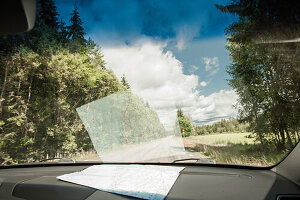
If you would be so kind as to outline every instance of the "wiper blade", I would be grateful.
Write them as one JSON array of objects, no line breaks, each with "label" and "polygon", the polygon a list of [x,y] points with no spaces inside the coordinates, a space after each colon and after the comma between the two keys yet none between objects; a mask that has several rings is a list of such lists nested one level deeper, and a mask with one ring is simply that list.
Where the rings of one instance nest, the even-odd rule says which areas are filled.
[{"label": "wiper blade", "polygon": [[76,163],[75,159],[71,158],[56,157],[52,158],[50,158],[41,160],[38,162],[46,162],[52,160],[60,160],[57,162],[62,163]]},{"label": "wiper blade", "polygon": [[183,159],[178,159],[173,161],[172,163],[187,161],[192,160],[196,160],[196,163],[203,163],[212,164],[216,164],[216,161],[212,159],[202,158],[187,158]]}]

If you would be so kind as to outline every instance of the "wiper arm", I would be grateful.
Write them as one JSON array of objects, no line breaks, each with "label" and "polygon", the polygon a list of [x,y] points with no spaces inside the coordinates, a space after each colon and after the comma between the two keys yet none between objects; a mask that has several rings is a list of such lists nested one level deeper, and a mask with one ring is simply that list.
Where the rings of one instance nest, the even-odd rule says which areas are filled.
[{"label": "wiper arm", "polygon": [[56,157],[52,158],[50,158],[41,160],[38,162],[45,162],[51,160],[60,160],[57,162],[62,163],[76,163],[75,159],[71,158]]},{"label": "wiper arm", "polygon": [[196,160],[196,163],[203,163],[212,164],[216,164],[216,161],[212,159],[202,158],[187,158],[183,159],[178,159],[173,161],[172,163],[181,162],[183,161]]}]

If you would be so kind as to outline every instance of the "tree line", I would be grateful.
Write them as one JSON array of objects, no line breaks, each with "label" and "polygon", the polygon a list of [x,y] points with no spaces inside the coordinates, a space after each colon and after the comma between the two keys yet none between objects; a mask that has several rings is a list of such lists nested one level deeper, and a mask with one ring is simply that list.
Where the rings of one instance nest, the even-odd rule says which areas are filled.
[{"label": "tree line", "polygon": [[232,78],[228,81],[235,90],[239,96],[238,103],[236,106],[239,111],[239,119],[249,123],[251,131],[255,133],[256,137],[262,145],[271,144],[276,146],[278,150],[291,149],[299,141],[300,111],[300,43],[292,40],[299,37],[300,33],[300,3],[296,0],[287,1],[275,0],[237,0],[226,6],[217,5],[217,9],[225,13],[238,15],[239,19],[225,29],[228,43],[227,47],[230,53],[232,64],[226,69]]},{"label": "tree line", "polygon": [[212,134],[231,133],[239,133],[246,132],[250,131],[250,127],[248,122],[242,122],[235,118],[223,119],[220,121],[215,122],[211,124],[205,125],[193,125],[193,121],[191,117],[185,114],[184,113],[182,109],[178,109],[177,112],[177,122],[179,126],[181,133],[182,136],[185,137],[191,136]]},{"label": "tree line", "polygon": [[205,125],[197,126],[194,127],[195,131],[195,135],[217,134],[224,133],[239,133],[248,132],[249,130],[249,124],[244,122],[239,122],[239,120],[234,118],[229,118],[228,120],[224,119],[222,119],[222,120],[209,125]]}]

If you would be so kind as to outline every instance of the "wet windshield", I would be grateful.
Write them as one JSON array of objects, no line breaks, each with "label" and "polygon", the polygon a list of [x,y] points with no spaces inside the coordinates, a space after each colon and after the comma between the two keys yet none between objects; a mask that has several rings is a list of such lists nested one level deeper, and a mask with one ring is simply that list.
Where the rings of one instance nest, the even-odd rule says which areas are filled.
[{"label": "wet windshield", "polygon": [[271,166],[281,161],[299,141],[300,111],[300,30],[299,2],[294,1],[266,1],[260,0],[250,3],[246,0],[232,1],[220,0],[193,0],[189,1],[173,0],[134,0],[130,1],[80,0],[38,0],[36,22],[34,29],[26,33],[0,36],[0,165],[8,165],[38,162],[77,162],[82,161],[135,163],[140,162],[155,162],[180,163],[185,162],[219,164],[244,164],[256,166]]}]

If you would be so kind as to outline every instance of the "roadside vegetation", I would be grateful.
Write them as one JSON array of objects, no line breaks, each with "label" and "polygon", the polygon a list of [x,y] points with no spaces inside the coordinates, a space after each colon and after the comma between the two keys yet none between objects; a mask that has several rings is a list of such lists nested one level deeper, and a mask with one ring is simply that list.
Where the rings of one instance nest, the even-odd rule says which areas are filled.
[{"label": "roadside vegetation", "polygon": [[210,125],[194,126],[193,131],[189,136],[185,136],[183,139],[186,151],[198,154],[201,157],[205,156],[207,158],[214,159],[217,163],[240,164],[262,166],[271,166],[276,164],[282,160],[286,156],[289,151],[288,149],[282,150],[278,150],[275,144],[270,143],[262,145],[260,141],[257,138],[255,133],[251,132],[249,124],[245,123],[239,123],[237,119],[232,118],[228,120],[222,120],[219,122],[214,123]]},{"label": "roadside vegetation", "polygon": [[255,134],[256,139],[260,141],[261,145],[267,146],[271,144],[276,146],[277,151],[291,150],[295,144],[299,141],[300,113],[300,78],[299,61],[300,55],[299,51],[300,47],[300,42],[283,42],[299,37],[300,31],[300,5],[295,1],[260,1],[239,0],[225,6],[218,5],[217,8],[224,13],[239,15],[239,20],[227,27],[226,32],[228,44],[227,47],[230,53],[232,64],[228,66],[227,71],[231,77],[229,83],[238,95],[238,103],[236,106],[239,112],[239,117],[240,121],[248,122],[250,126],[250,130]]},{"label": "roadside vegetation", "polygon": [[[271,165],[276,163],[282,159],[298,142],[300,138],[299,128],[300,124],[300,65],[299,61],[300,57],[300,42],[293,42],[293,38],[299,38],[300,32],[300,4],[296,1],[262,1],[241,0],[233,1],[227,5],[216,5],[217,9],[223,13],[234,14],[240,18],[237,21],[227,27],[225,31],[227,38],[227,48],[230,54],[231,64],[227,67],[227,71],[231,77],[229,83],[238,95],[238,102],[235,106],[238,110],[238,118],[224,124],[225,121],[206,126],[194,127],[188,135],[183,134],[183,136],[196,135],[219,134],[214,137],[223,138],[221,133],[240,132],[251,132],[250,136],[253,140],[252,144],[244,143],[226,142],[226,145],[222,146],[215,144],[211,145],[207,145],[203,135],[203,142],[200,141],[198,145],[191,147],[193,150],[202,152],[219,162],[243,164]],[[212,139],[209,135],[205,137]],[[193,120],[188,120],[190,124]],[[239,125],[234,125],[236,121]]]},{"label": "roadside vegetation", "polygon": [[274,146],[262,146],[259,141],[255,141],[255,138],[251,137],[251,133],[241,133],[233,132],[229,133],[216,134],[193,136],[184,138],[184,144],[187,151],[195,153],[199,153],[199,155],[203,155],[207,158],[210,158],[214,160],[218,163],[236,164],[240,164],[262,166],[270,166],[276,164],[284,158],[289,151],[284,151],[278,152]]},{"label": "roadside vegetation", "polygon": [[52,0],[39,0],[37,6],[37,20],[34,29],[27,33],[4,36],[0,36],[0,146],[0,165],[38,161],[49,157],[66,156],[81,152],[93,151],[93,146],[87,132],[77,114],[75,108],[92,101],[120,91],[125,91],[129,86],[123,76],[122,83],[117,79],[113,72],[105,67],[100,48],[90,39],[85,39],[85,32],[78,8],[75,5],[70,17],[68,25],[61,19]]}]

